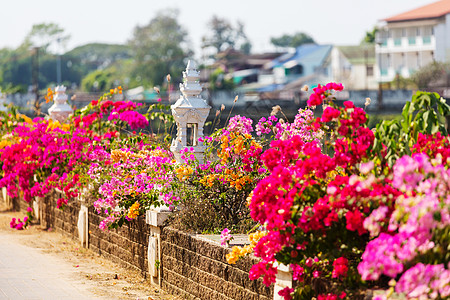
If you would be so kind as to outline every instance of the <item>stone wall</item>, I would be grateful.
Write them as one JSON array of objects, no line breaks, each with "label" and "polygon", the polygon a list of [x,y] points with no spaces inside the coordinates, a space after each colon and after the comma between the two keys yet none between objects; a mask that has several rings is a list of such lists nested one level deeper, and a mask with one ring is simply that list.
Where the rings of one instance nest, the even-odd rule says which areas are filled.
[{"label": "stone wall", "polygon": [[150,231],[143,217],[138,218],[129,224],[117,229],[107,231],[103,231],[98,227],[103,218],[94,212],[93,207],[89,207],[89,248],[110,259],[126,267],[130,267],[136,269],[141,272],[145,278],[148,274],[148,262],[147,258],[148,244],[148,239]]},{"label": "stone wall", "polygon": [[[103,256],[123,266],[133,268],[141,272],[143,276],[147,276],[148,270],[147,254],[149,230],[144,218],[140,218],[128,225],[123,226],[122,228],[108,231],[103,231],[98,227],[103,217],[95,213],[93,207],[89,207],[88,215],[89,243],[89,248]],[[78,216],[81,204],[79,201],[73,199],[61,210],[56,208],[56,201],[58,197],[58,192],[54,192],[41,200],[40,208],[41,212],[41,226],[54,229],[68,235],[74,239],[78,240]]]},{"label": "stone wall", "polygon": [[[161,259],[159,267],[161,268],[161,284],[163,289],[172,294],[181,296],[186,299],[225,300],[237,299],[242,300],[268,300],[273,298],[273,286],[269,288],[264,285],[261,278],[256,281],[249,280],[249,271],[252,265],[258,261],[252,256],[241,260],[235,265],[231,265],[226,262],[226,255],[230,250],[215,243],[165,226],[161,232]],[[99,225],[103,218],[95,213],[93,207],[89,207],[88,213],[89,239],[89,248],[103,256],[126,267],[131,267],[141,272],[144,277],[149,276],[148,255],[148,246],[149,236],[151,231],[144,218],[139,218],[130,224],[118,229],[107,231],[100,230]],[[40,200],[41,226],[45,228],[50,228],[68,235],[74,239],[78,239],[78,231],[77,224],[81,203],[76,200],[69,201],[68,205],[62,210],[56,208],[56,201],[59,196],[57,191]]]},{"label": "stone wall", "polygon": [[187,299],[199,299],[224,300],[235,299],[244,300],[264,300],[272,299],[273,291],[273,285],[270,289],[264,285],[261,278],[256,281],[249,280],[249,271],[252,265],[257,262],[257,259],[249,257],[241,260],[234,265],[227,264],[225,256],[230,250],[213,243],[174,229],[169,227],[164,227],[161,234],[162,266],[162,285],[163,289],[174,295],[179,295]]},{"label": "stone wall", "polygon": [[43,228],[48,229],[50,228],[59,231],[63,232],[68,235],[72,238],[77,239],[78,237],[77,223],[78,219],[78,214],[80,207],[80,203],[77,201],[69,201],[63,210],[56,208],[57,200],[60,196],[59,192],[53,190],[50,194],[43,198],[40,198],[39,202],[40,210],[40,223]]}]

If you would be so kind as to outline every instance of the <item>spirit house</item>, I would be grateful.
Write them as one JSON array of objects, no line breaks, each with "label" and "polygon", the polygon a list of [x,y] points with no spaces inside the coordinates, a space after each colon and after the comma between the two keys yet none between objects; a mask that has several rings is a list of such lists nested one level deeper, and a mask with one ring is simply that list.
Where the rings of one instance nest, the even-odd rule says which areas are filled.
[{"label": "spirit house", "polygon": [[53,121],[58,121],[61,123],[63,123],[68,119],[69,115],[73,113],[73,111],[71,107],[67,102],[68,97],[65,92],[67,87],[63,86],[58,86],[54,89],[56,94],[54,98],[54,103],[48,110],[50,117]]},{"label": "spirit house", "polygon": [[176,161],[182,163],[180,151],[187,147],[193,147],[195,157],[202,163],[205,148],[199,138],[203,138],[203,128],[211,107],[200,97],[202,89],[199,83],[199,72],[194,61],[189,60],[186,69],[183,73],[183,82],[180,86],[180,90],[182,94],[178,100],[171,107],[172,113],[177,125],[177,134],[171,145],[170,150],[174,153]]}]

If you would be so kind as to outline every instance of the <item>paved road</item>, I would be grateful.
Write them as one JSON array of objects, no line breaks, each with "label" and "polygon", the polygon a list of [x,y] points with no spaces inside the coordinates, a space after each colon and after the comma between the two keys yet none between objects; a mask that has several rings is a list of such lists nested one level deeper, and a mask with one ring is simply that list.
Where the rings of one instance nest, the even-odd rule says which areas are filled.
[{"label": "paved road", "polygon": [[57,300],[62,299],[66,300],[93,299],[106,299],[90,293],[90,286],[73,279],[74,266],[58,257],[45,253],[39,249],[28,247],[19,243],[15,237],[11,234],[0,231],[0,299],[14,299],[27,300],[42,299]]}]

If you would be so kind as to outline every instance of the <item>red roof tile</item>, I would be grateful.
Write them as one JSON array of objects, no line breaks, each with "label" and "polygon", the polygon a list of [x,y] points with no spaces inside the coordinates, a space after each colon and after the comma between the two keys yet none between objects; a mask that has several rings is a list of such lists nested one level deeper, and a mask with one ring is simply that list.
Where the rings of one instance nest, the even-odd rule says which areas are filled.
[{"label": "red roof tile", "polygon": [[450,13],[450,0],[442,0],[437,2],[436,2],[414,9],[394,16],[387,18],[383,21],[392,22],[423,19],[437,18]]}]

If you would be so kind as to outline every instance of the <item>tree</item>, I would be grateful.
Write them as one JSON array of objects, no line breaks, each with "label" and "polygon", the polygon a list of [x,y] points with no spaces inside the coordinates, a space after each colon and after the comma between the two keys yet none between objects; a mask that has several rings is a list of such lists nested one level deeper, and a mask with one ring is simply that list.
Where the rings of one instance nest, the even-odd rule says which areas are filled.
[{"label": "tree", "polygon": [[377,27],[375,27],[370,31],[366,31],[365,36],[361,42],[361,44],[375,44],[376,40],[376,35],[379,30]]},{"label": "tree", "polygon": [[8,49],[5,48],[0,50],[0,76],[2,80],[1,86],[4,91],[6,88],[15,89],[16,91],[24,93],[27,92],[28,88],[31,84],[31,54],[29,51],[25,52],[21,51]]},{"label": "tree", "polygon": [[30,48],[31,47],[40,47],[42,52],[47,52],[52,45],[56,42],[64,47],[65,47],[71,35],[65,34],[64,29],[58,25],[54,23],[41,23],[34,25],[22,44],[22,47]]},{"label": "tree", "polygon": [[228,48],[234,48],[239,47],[239,49],[245,53],[249,53],[251,49],[251,45],[244,31],[244,23],[238,21],[235,27],[227,20],[214,15],[207,25],[211,30],[210,34],[202,38],[202,48],[206,48],[211,47],[215,49],[217,53],[225,50]]},{"label": "tree", "polygon": [[435,61],[423,67],[418,70],[411,76],[411,80],[419,89],[423,89],[427,88],[431,86],[450,86],[450,63],[437,62]]},{"label": "tree", "polygon": [[124,60],[131,58],[131,50],[130,46],[126,45],[115,44],[93,43],[89,43],[75,48],[65,53],[64,56],[78,59],[82,65],[88,67],[89,71],[93,71],[98,69],[102,69],[106,68],[117,61]]},{"label": "tree", "polygon": [[95,70],[84,76],[81,82],[81,90],[88,92],[97,92],[107,90],[121,86],[125,89],[139,86],[142,82],[137,82],[130,77],[134,63],[133,59],[122,59],[116,61],[112,64],[105,68]]},{"label": "tree", "polygon": [[292,35],[286,34],[285,34],[279,37],[273,37],[271,38],[271,42],[274,46],[279,47],[285,48],[287,47],[291,47],[295,48],[303,44],[311,43],[315,43],[314,39],[312,37],[305,33],[301,32],[298,32]]},{"label": "tree", "polygon": [[147,25],[141,27],[137,26],[134,30],[133,38],[128,42],[134,54],[135,62],[132,73],[135,78],[140,78],[143,85],[161,85],[167,74],[171,74],[174,79],[180,78],[182,70],[185,68],[186,58],[192,55],[192,51],[188,49],[187,40],[187,33],[177,21],[178,11],[174,10],[168,10],[158,13]]},{"label": "tree", "polygon": [[225,73],[221,68],[217,68],[217,69],[213,71],[211,75],[210,74],[209,83],[210,83],[209,88],[211,91],[222,90],[233,90],[235,86],[234,85],[233,78],[226,78]]}]

